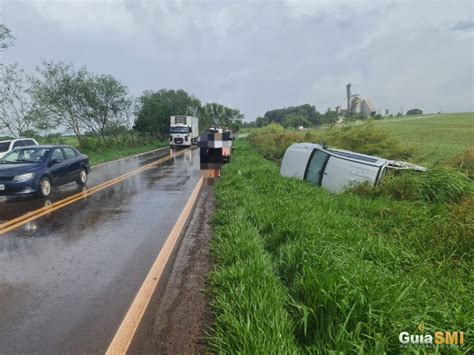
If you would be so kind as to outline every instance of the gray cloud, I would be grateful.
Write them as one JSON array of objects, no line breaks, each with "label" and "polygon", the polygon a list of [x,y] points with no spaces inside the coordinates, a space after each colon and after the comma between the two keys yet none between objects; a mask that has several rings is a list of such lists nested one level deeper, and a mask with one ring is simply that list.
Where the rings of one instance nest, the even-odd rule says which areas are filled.
[{"label": "gray cloud", "polygon": [[392,112],[417,106],[426,111],[473,111],[473,31],[442,31],[446,23],[461,23],[472,7],[471,2],[383,1],[241,1],[110,1],[24,1],[4,0],[0,6],[0,22],[8,23],[17,38],[16,46],[2,54],[5,62],[18,62],[29,72],[43,59],[56,59],[87,67],[94,72],[109,73],[126,83],[134,95],[139,95],[144,89],[183,88],[206,102],[215,101],[241,109],[249,120],[273,108],[306,103],[314,104],[321,111],[344,103],[345,83],[352,82],[355,91],[372,100],[377,108],[389,108]]},{"label": "gray cloud", "polygon": [[458,21],[452,28],[452,30],[472,31],[474,31],[474,20],[468,20],[466,21]]}]

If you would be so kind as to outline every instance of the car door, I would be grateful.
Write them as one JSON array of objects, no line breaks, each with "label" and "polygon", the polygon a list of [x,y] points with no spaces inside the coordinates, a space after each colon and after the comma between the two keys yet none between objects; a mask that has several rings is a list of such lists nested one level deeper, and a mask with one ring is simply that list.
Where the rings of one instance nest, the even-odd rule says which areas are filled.
[{"label": "car door", "polygon": [[62,148],[65,159],[65,160],[67,167],[67,176],[66,178],[68,182],[74,181],[79,177],[80,163],[80,159],[76,154],[75,150],[69,147],[65,147],[63,148]]},{"label": "car door", "polygon": [[67,174],[68,168],[61,148],[55,148],[52,153],[50,158],[49,165],[49,172],[53,180],[53,184],[57,186],[61,185],[67,182]]},{"label": "car door", "polygon": [[314,149],[311,155],[306,168],[304,179],[310,183],[316,186],[321,186],[324,171],[327,163],[330,156],[329,154],[323,151],[318,149]]}]

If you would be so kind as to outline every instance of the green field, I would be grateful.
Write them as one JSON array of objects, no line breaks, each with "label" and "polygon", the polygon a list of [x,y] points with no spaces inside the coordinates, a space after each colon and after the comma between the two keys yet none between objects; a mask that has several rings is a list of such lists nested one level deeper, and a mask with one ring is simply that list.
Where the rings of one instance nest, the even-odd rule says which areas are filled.
[{"label": "green field", "polygon": [[398,334],[404,330],[416,335],[418,324],[425,324],[425,333],[432,334],[437,330],[465,331],[467,342],[463,348],[449,349],[450,353],[471,353],[474,349],[474,275],[474,195],[469,195],[471,183],[460,174],[454,178],[459,179],[464,193],[455,200],[449,199],[451,188],[456,185],[448,179],[458,173],[433,171],[408,179],[410,187],[399,183],[398,188],[411,189],[412,182],[423,190],[418,196],[408,196],[408,200],[399,200],[391,196],[367,196],[350,193],[335,195],[302,181],[280,177],[277,164],[265,159],[246,141],[237,141],[231,164],[226,166],[216,188],[218,208],[213,220],[215,232],[211,247],[216,266],[209,278],[215,322],[210,340],[211,351],[218,353],[274,354],[303,353],[347,354],[351,353],[372,354],[424,353],[426,349],[415,346],[401,349]]},{"label": "green field", "polygon": [[464,153],[470,149],[474,149],[474,113],[461,113],[457,114],[443,114],[439,115],[398,118],[376,121],[374,123],[376,127],[387,131],[393,134],[403,142],[413,147],[416,151],[416,160],[429,163],[431,165],[443,165],[449,162],[451,159]]}]

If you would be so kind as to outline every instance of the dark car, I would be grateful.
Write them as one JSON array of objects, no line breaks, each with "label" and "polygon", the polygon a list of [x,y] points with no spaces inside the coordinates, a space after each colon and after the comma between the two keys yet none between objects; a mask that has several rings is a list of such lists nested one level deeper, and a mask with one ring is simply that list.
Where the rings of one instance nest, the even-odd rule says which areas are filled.
[{"label": "dark car", "polygon": [[87,156],[82,154],[75,148],[68,146],[53,146],[40,145],[20,148],[18,148],[12,151],[0,159],[0,195],[11,195],[38,194],[43,197],[48,197],[51,193],[53,188],[59,186],[75,181],[78,185],[85,185],[90,171],[90,165]]}]

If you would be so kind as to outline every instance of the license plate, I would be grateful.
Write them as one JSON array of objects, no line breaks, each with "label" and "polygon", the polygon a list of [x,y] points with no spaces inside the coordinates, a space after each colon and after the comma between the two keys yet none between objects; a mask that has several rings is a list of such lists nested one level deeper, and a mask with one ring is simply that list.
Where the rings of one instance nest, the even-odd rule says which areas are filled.
[{"label": "license plate", "polygon": [[5,189],[5,185],[4,184],[0,184],[0,191],[4,191]]}]

